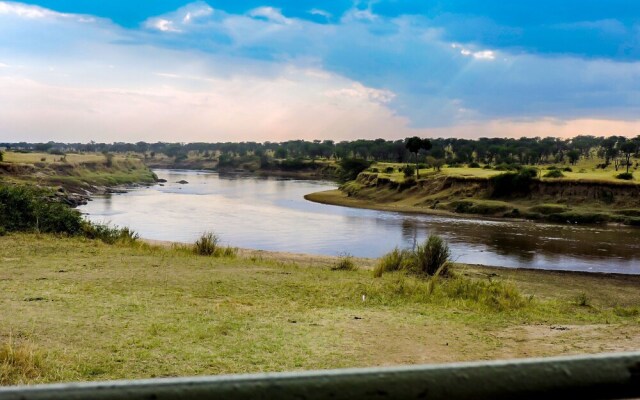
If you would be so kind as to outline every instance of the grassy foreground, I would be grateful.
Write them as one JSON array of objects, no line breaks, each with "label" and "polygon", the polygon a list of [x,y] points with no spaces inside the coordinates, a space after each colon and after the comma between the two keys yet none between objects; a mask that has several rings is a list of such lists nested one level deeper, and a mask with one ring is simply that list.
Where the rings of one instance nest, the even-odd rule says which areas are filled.
[{"label": "grassy foreground", "polygon": [[60,238],[46,235],[12,234],[0,238],[0,384],[8,384],[314,369],[521,357],[637,349],[640,338],[640,277],[603,276],[491,269],[457,265],[454,269],[459,278],[440,281],[435,289],[421,279],[393,272],[374,279],[371,269],[332,271],[330,258],[294,257],[258,252],[241,252],[237,258],[200,257],[182,249],[143,244],[111,245],[80,238]]}]

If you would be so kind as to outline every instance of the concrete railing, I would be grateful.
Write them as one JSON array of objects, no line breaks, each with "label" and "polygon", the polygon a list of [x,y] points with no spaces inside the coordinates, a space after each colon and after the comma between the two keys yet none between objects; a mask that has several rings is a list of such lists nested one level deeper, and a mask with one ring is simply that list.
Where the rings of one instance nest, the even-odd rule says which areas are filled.
[{"label": "concrete railing", "polygon": [[0,388],[0,399],[23,400],[58,399],[72,400],[81,399],[117,400],[146,399],[344,399],[531,399],[607,399],[640,398],[640,352],[586,356],[515,360],[383,368],[352,369],[309,372],[161,379],[64,384]]}]

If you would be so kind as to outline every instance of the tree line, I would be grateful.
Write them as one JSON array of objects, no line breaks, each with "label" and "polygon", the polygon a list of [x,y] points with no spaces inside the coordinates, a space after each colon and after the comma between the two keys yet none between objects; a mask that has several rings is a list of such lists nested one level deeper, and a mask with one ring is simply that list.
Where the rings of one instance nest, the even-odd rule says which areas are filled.
[{"label": "tree line", "polygon": [[38,143],[0,143],[0,148],[18,151],[37,151],[63,154],[68,152],[139,153],[151,158],[160,154],[179,159],[194,153],[206,158],[257,156],[278,159],[332,159],[337,161],[348,158],[355,158],[375,162],[426,162],[427,158],[440,164],[467,164],[471,163],[532,165],[567,161],[574,165],[580,158],[597,158],[603,160],[602,167],[614,164],[616,168],[630,164],[632,157],[638,157],[640,150],[640,136],[629,138],[622,136],[599,137],[583,135],[566,139],[551,137],[515,138],[482,138],[476,139],[436,138],[432,139],[410,138],[395,140],[384,139],[343,141],[337,142],[329,140],[270,142],[169,143],[165,142],[149,143],[145,142],[129,143],[122,142],[108,143],[60,143],[56,142]]}]

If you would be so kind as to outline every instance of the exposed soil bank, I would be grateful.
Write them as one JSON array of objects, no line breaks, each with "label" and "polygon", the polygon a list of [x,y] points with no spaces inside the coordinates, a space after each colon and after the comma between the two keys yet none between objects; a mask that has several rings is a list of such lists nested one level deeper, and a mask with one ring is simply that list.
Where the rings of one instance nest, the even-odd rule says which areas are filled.
[{"label": "exposed soil bank", "polygon": [[307,195],[308,200],[329,204],[389,211],[412,212],[430,214],[453,215],[463,214],[494,218],[515,218],[575,224],[619,223],[629,225],[640,225],[640,185],[632,182],[604,182],[560,179],[556,180],[533,180],[520,192],[514,191],[507,195],[495,196],[495,180],[476,177],[468,177],[433,174],[417,181],[411,179],[396,183],[388,178],[365,172],[360,174],[356,180],[344,184],[339,190]]}]

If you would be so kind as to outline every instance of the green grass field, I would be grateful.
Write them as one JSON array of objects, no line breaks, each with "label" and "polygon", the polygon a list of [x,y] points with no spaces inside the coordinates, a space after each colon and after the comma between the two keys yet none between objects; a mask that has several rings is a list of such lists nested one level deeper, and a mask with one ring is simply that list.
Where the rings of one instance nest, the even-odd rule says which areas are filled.
[{"label": "green grass field", "polygon": [[26,234],[12,234],[0,238],[0,384],[6,384],[315,369],[555,355],[635,349],[640,341],[640,278],[504,270],[455,265],[456,279],[440,279],[436,285],[419,278],[392,272],[375,279],[370,268],[375,261],[356,260],[361,268],[355,271],[331,271],[332,259],[313,262],[310,258],[242,251],[237,258],[217,258],[197,256],[185,250],[147,245],[106,245],[99,241]]},{"label": "green grass field", "polygon": [[[595,167],[599,164],[604,163],[604,160],[595,158],[587,159],[581,158],[575,165],[571,165],[567,162],[554,164],[529,166],[542,170],[542,176],[546,173],[549,166],[556,166],[561,170],[568,167],[572,169],[572,172],[563,171],[565,177],[557,179],[572,180],[581,180],[612,181],[621,182],[615,176],[626,171],[626,168],[620,167],[617,172],[613,164],[604,169],[599,169]],[[450,168],[444,165],[439,173],[446,175],[469,177],[489,178],[506,172],[492,169],[461,167],[456,167]],[[404,181],[404,174],[396,170],[401,167],[407,164],[401,163],[377,163],[371,167],[376,168],[380,171],[380,176],[390,178],[395,181]],[[420,175],[425,177],[436,173],[432,167],[427,169],[420,169]],[[635,180],[640,179],[640,174],[637,168],[633,167],[628,171],[633,174]],[[390,174],[384,172],[386,167],[393,167],[396,171]],[[635,166],[636,159],[631,159]],[[543,180],[552,179],[542,177]]]},{"label": "green grass field", "polygon": [[64,156],[45,153],[20,153],[8,151],[4,153],[4,167],[0,169],[0,181],[18,183],[39,184],[53,186],[63,186],[72,190],[80,188],[85,188],[89,185],[106,186],[112,186],[136,183],[151,183],[155,182],[153,172],[144,165],[140,157],[125,155],[114,155],[109,163],[105,155],[99,153],[77,154],[69,153]]}]

